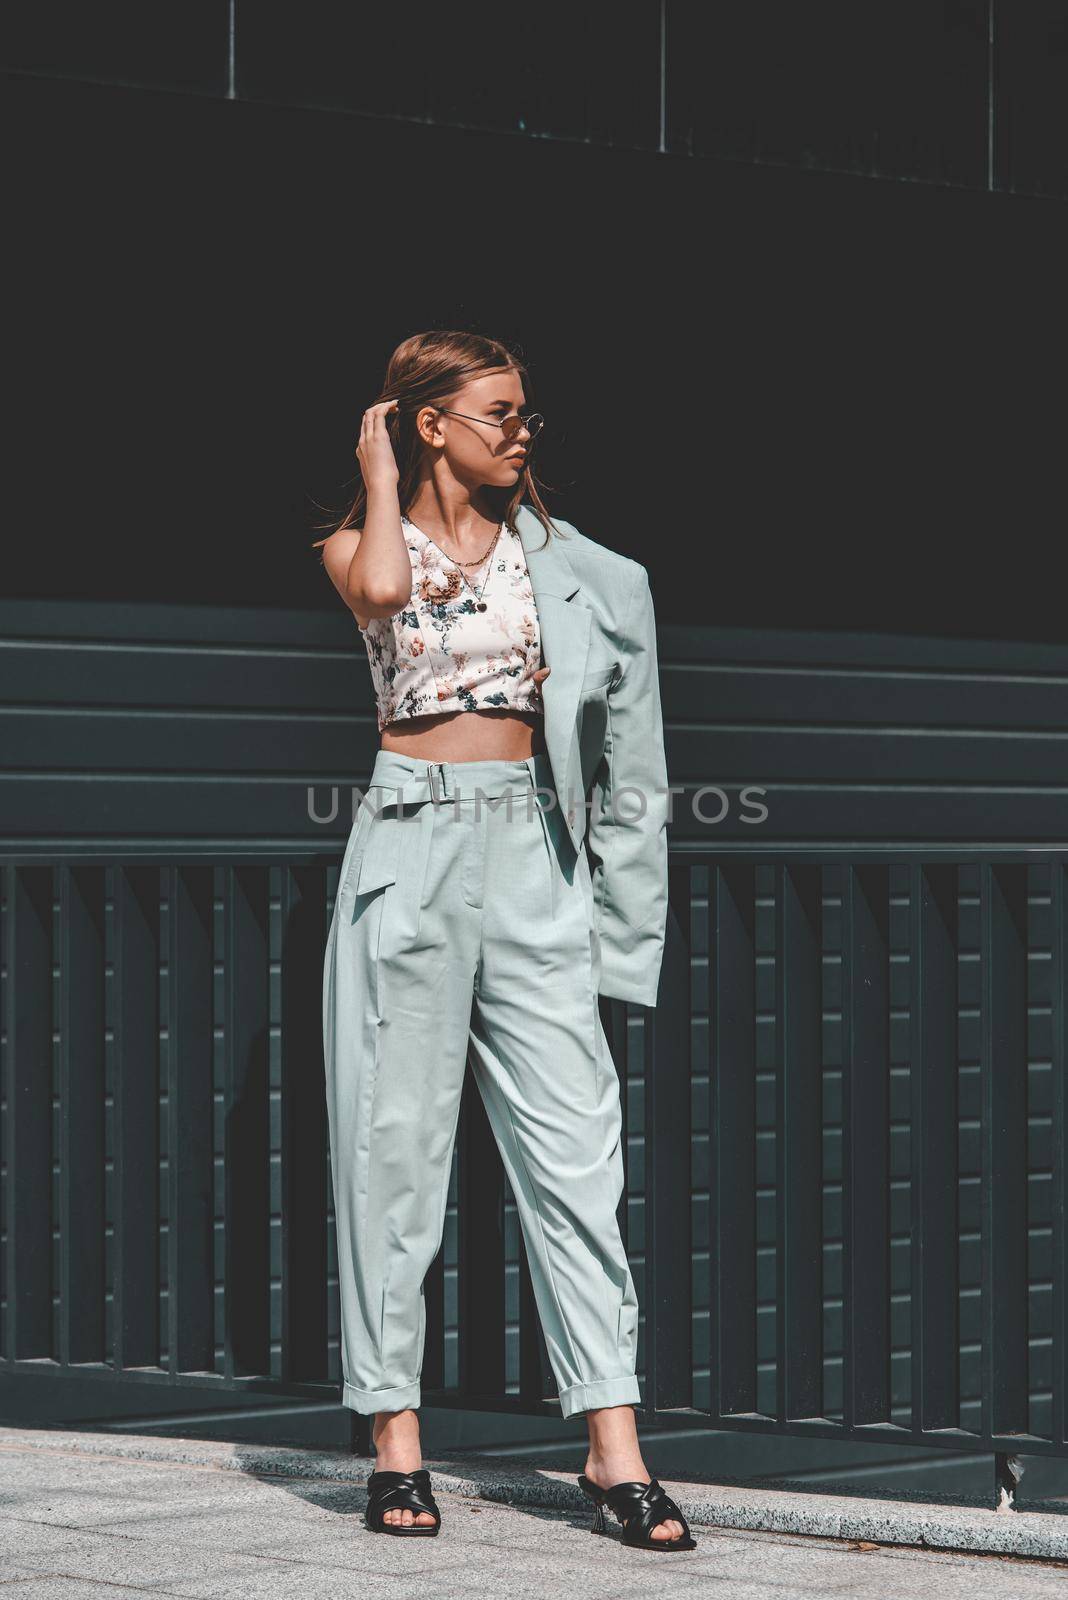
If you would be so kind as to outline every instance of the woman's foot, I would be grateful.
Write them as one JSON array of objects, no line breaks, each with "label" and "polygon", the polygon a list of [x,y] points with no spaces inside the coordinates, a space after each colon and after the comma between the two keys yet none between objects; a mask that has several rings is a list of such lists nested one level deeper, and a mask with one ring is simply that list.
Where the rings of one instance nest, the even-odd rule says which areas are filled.
[{"label": "woman's foot", "polygon": [[[380,1412],[375,1414],[372,1427],[372,1437],[375,1450],[375,1470],[407,1473],[418,1470],[422,1465],[418,1416],[413,1408],[397,1412]],[[383,1522],[403,1524],[433,1525],[436,1520],[431,1514],[399,1508],[385,1511],[382,1515]]]},{"label": "woman's foot", "polygon": [[[590,1447],[584,1470],[586,1476],[601,1489],[608,1489],[622,1482],[651,1482],[651,1476],[644,1463],[638,1441],[633,1408],[629,1404],[592,1410],[586,1413],[590,1439]],[[659,1540],[668,1540],[682,1536],[683,1525],[673,1518],[658,1524],[651,1530],[650,1537]]]}]

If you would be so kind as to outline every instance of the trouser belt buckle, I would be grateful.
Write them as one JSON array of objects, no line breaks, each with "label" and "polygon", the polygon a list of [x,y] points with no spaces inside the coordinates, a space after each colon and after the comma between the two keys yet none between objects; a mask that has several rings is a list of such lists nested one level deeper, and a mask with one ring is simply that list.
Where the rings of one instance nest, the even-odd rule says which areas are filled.
[{"label": "trouser belt buckle", "polygon": [[440,801],[446,799],[446,784],[444,768],[444,763],[433,763],[428,769],[428,777],[432,801]]}]

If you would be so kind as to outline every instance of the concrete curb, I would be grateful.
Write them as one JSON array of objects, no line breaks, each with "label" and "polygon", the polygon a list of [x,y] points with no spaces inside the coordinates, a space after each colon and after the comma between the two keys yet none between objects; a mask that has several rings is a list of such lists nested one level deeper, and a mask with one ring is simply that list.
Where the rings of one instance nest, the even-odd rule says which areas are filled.
[{"label": "concrete curb", "polygon": [[[1028,1511],[999,1513],[981,1508],[876,1499],[763,1487],[719,1486],[661,1480],[693,1526],[793,1534],[1068,1562],[1068,1515]],[[0,1427],[0,1452],[30,1449],[145,1461],[292,1478],[365,1484],[372,1460],[336,1452],[115,1433]],[[426,1462],[437,1490],[507,1504],[589,1514],[589,1506],[571,1473],[520,1465],[510,1460],[483,1455]]]}]

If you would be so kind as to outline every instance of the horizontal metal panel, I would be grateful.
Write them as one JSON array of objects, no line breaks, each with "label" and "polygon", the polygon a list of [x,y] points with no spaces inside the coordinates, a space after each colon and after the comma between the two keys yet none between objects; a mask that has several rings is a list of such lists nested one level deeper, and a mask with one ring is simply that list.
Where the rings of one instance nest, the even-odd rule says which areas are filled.
[{"label": "horizontal metal panel", "polygon": [[0,779],[0,849],[10,848],[14,841],[51,838],[72,847],[97,840],[127,851],[152,843],[165,850],[185,844],[236,841],[288,842],[329,853],[340,848],[351,824],[353,776],[341,773],[314,778],[280,774],[263,777],[214,775],[169,780],[160,774],[103,776],[79,774],[52,778]]},{"label": "horizontal metal panel", "polygon": [[[306,775],[308,782],[356,782],[369,773],[377,740],[373,704],[348,712],[239,712],[151,714],[135,711],[0,711],[0,740],[5,768],[26,783],[49,774],[76,776],[78,767],[111,777],[185,776],[207,780],[217,774],[248,774],[260,782]],[[928,733],[906,729],[738,727],[723,719],[710,728],[695,727],[685,713],[669,705],[666,737],[669,770],[674,783],[819,782],[851,786],[879,781],[892,788],[904,783],[938,783],[962,788],[992,784],[998,787],[1068,786],[1068,732],[1036,733],[958,731],[938,727]]]},{"label": "horizontal metal panel", "polygon": [[[943,667],[875,666],[832,659],[824,665],[791,662],[781,651],[775,630],[764,634],[764,660],[715,660],[716,629],[706,630],[704,657],[682,658],[674,651],[671,626],[661,629],[661,677],[670,715],[680,720],[736,723],[751,720],[824,724],[1022,728],[1064,730],[1068,725],[1068,677],[1049,663],[1046,670]],[[0,643],[5,702],[18,706],[109,708],[127,706],[182,713],[218,709],[370,712],[374,703],[363,641],[347,649],[322,643],[302,650],[204,644],[196,650],[164,646]]]},{"label": "horizontal metal panel", "polygon": [[1033,735],[995,730],[986,735],[935,728],[927,734],[902,730],[840,730],[749,727],[743,730],[721,725],[707,730],[669,729],[669,770],[675,783],[740,782],[774,783],[800,781],[853,786],[882,782],[890,789],[906,784],[941,784],[963,789],[979,786],[1028,789],[1041,785],[1068,786],[1068,734]]},{"label": "horizontal metal panel", "polygon": [[766,637],[767,663],[661,664],[664,697],[671,719],[689,724],[713,723],[718,735],[724,724],[775,723],[780,729],[754,728],[757,736],[791,730],[800,737],[843,723],[860,732],[868,728],[887,728],[887,738],[907,734],[910,728],[944,730],[948,736],[962,730],[985,728],[993,732],[1047,729],[1062,735],[1068,728],[1068,677],[1006,672],[972,672],[859,667],[831,661],[823,668],[790,664],[778,658],[777,637],[771,630]]},{"label": "horizontal metal panel", "polygon": [[290,708],[185,713],[181,708],[161,713],[116,709],[105,712],[68,710],[0,710],[0,744],[6,769],[23,773],[89,767],[97,773],[191,775],[206,777],[219,772],[254,774],[263,780],[276,774],[287,780],[305,772],[312,781],[357,780],[353,760],[368,773],[376,744],[374,708],[368,685],[366,704],[357,709],[299,713]]},{"label": "horizontal metal panel", "polygon": [[253,709],[335,709],[352,708],[362,695],[368,704],[371,689],[365,649],[361,641],[349,652],[324,646],[302,650],[216,646],[185,646],[59,643],[53,648],[8,644],[0,649],[6,700],[31,705],[82,705],[88,707],[122,705],[157,707],[180,713],[201,708],[242,706]]},{"label": "horizontal metal panel", "polygon": [[[0,598],[0,650],[28,640],[60,647],[141,643],[189,650],[244,647],[297,652],[329,650],[354,651],[361,660],[366,653],[354,620],[336,597],[321,609],[266,605],[188,604],[161,601],[38,598]],[[1068,642],[1035,642],[1027,638],[978,637],[863,629],[710,625],[660,621],[661,665],[755,663],[767,666],[887,668],[896,671],[1010,673],[1068,677]],[[608,530],[590,528],[591,536],[609,539]]]},{"label": "horizontal metal panel", "polygon": [[[179,606],[140,607],[10,601],[0,606],[0,655],[8,704],[0,710],[0,746],[8,774],[0,779],[0,839],[10,848],[88,847],[98,838],[124,853],[152,843],[174,848],[286,842],[331,854],[340,848],[351,824],[352,788],[365,786],[378,744],[371,680],[363,642],[346,615]],[[669,775],[684,791],[674,802],[672,844],[700,849],[790,841],[1059,842],[1068,799],[1068,648],[1023,643],[667,626],[658,631]],[[695,791],[710,784],[726,791],[726,805],[707,793],[695,809]]]}]

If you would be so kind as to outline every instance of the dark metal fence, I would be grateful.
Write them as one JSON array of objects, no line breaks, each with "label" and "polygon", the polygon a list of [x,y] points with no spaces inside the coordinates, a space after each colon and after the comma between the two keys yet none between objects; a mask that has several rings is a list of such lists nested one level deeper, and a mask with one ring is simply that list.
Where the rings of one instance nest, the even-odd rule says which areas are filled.
[{"label": "dark metal fence", "polygon": [[[646,1421],[990,1452],[1005,1482],[1016,1454],[1068,1454],[1064,1152],[1068,967],[1066,860],[1059,850],[702,850],[689,845],[672,853],[668,951],[656,1011],[602,1001],[625,1107],[627,1190],[621,1218],[643,1310],[638,1355]],[[335,1257],[322,1068],[320,970],[339,864],[312,853],[296,858],[12,861],[2,869],[3,1101],[0,1372],[334,1398],[340,1382]],[[428,1276],[424,1404],[553,1413],[555,1389],[536,1316],[515,1210],[478,1096],[468,1079],[442,1250]]]},{"label": "dark metal fence", "polygon": [[[1057,851],[895,853],[885,850],[728,857],[688,870],[679,891],[691,931],[676,964],[687,963],[693,1036],[686,1074],[694,1105],[694,1247],[691,1286],[695,1339],[691,1372],[651,1373],[651,1406],[694,1404],[714,1427],[991,1451],[1002,1482],[1018,1453],[1067,1453],[1064,1115],[1066,1066],[1065,858]],[[670,1139],[658,1143],[661,1170],[671,1165]],[[677,1003],[686,1005],[687,977],[679,973]]]}]

